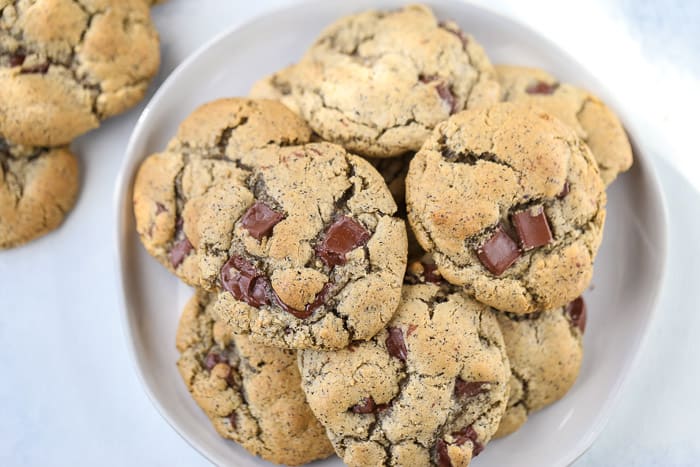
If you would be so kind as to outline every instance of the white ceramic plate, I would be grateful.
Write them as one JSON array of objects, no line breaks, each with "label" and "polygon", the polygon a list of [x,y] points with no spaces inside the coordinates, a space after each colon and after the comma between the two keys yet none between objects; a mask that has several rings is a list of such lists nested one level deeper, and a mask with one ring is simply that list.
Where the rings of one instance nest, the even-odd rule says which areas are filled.
[{"label": "white ceramic plate", "polygon": [[[218,437],[208,420],[191,399],[176,370],[175,332],[180,311],[192,292],[146,254],[136,235],[131,202],[131,187],[138,164],[150,153],[163,149],[181,121],[200,104],[220,97],[245,95],[254,81],[296,60],[324,26],[343,15],[369,8],[394,8],[406,2],[388,0],[356,0],[350,3],[315,0],[264,16],[214,39],[177,68],[154,96],[140,118],[132,136],[116,189],[117,253],[123,298],[124,328],[139,373],[149,396],[162,415],[189,443],[217,465],[258,466],[267,465],[235,444]],[[578,382],[563,400],[534,415],[521,430],[508,438],[492,442],[473,464],[479,467],[516,465],[523,466],[556,466],[569,464],[583,453],[602,430],[650,323],[663,274],[666,252],[666,216],[659,186],[642,147],[636,147],[635,167],[610,187],[605,238],[598,257],[592,288],[586,295],[590,313],[585,342],[586,353]],[[544,67],[564,81],[582,85],[601,95],[623,118],[633,142],[639,139],[625,114],[625,108],[579,64],[543,37],[510,19],[475,6],[459,2],[429,1],[440,18],[455,20],[483,44],[494,63],[523,64]],[[317,465],[342,465],[337,457]]]}]

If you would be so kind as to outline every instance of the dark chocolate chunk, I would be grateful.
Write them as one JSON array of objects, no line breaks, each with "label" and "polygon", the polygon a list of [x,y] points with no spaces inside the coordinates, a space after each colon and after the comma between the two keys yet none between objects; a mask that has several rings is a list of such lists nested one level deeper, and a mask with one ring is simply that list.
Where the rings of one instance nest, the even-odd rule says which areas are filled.
[{"label": "dark chocolate chunk", "polygon": [[229,421],[233,430],[236,430],[237,428],[237,416],[236,412],[232,412],[228,418],[229,418]]},{"label": "dark chocolate chunk", "polygon": [[388,335],[385,341],[388,353],[392,356],[401,360],[405,362],[407,358],[407,349],[404,341],[403,334],[401,329],[396,327],[387,327]]},{"label": "dark chocolate chunk", "polygon": [[350,410],[354,413],[359,414],[365,414],[374,413],[376,409],[376,405],[371,395],[367,397],[363,399],[356,405],[352,406]]},{"label": "dark chocolate chunk", "polygon": [[21,52],[22,51],[18,51],[11,55],[9,61],[11,67],[15,67],[20,66],[24,63],[26,57],[25,53]]},{"label": "dark chocolate chunk", "polygon": [[478,436],[471,424],[465,428],[457,432],[452,433],[452,435],[455,439],[455,444],[459,446],[463,445],[468,440],[472,442],[473,448],[472,452],[473,458],[477,456],[482,452],[484,448],[483,444],[478,441]]},{"label": "dark chocolate chunk", "polygon": [[448,453],[447,444],[443,439],[438,439],[436,443],[436,451],[437,463],[438,467],[453,467]]},{"label": "dark chocolate chunk", "polygon": [[434,264],[426,263],[422,263],[423,268],[424,282],[438,283],[442,282],[442,277],[437,270],[437,266]]},{"label": "dark chocolate chunk", "polygon": [[358,222],[348,216],[343,216],[338,219],[327,229],[324,239],[316,248],[316,253],[327,266],[332,267],[338,265],[342,265],[346,263],[346,253],[358,247],[366,244],[370,237],[370,233]]},{"label": "dark chocolate chunk", "polygon": [[456,397],[461,398],[470,398],[475,396],[486,391],[486,386],[488,382],[479,381],[477,382],[469,382],[465,381],[458,377],[455,382],[455,386],[454,391]]},{"label": "dark chocolate chunk", "polygon": [[271,289],[268,279],[261,274],[255,267],[241,256],[234,255],[227,261],[221,269],[220,278],[223,288],[229,292],[238,300],[243,301],[254,307],[259,307],[263,305],[269,304],[269,297]]},{"label": "dark chocolate chunk", "polygon": [[332,282],[327,282],[323,287],[316,295],[313,301],[305,306],[306,312],[310,314],[318,308],[325,304],[326,301],[329,297],[332,286]]},{"label": "dark chocolate chunk", "polygon": [[584,299],[581,297],[579,297],[567,305],[565,311],[573,325],[579,328],[583,334],[585,330],[587,319],[587,310]]},{"label": "dark chocolate chunk", "polygon": [[247,230],[255,239],[259,240],[270,235],[275,225],[284,219],[284,215],[272,209],[262,202],[256,201],[245,213],[241,219],[241,226]]},{"label": "dark chocolate chunk", "polygon": [[183,239],[176,242],[171,249],[169,253],[169,258],[171,265],[175,268],[179,267],[179,266],[190,253],[193,249],[193,246],[187,238],[183,238]]},{"label": "dark chocolate chunk", "polygon": [[542,81],[538,81],[537,83],[533,84],[526,88],[526,92],[529,94],[543,94],[548,95],[553,93],[558,88],[559,84],[557,83],[549,84]]},{"label": "dark chocolate chunk", "polygon": [[499,276],[513,264],[519,258],[521,254],[516,243],[505,231],[500,224],[493,234],[477,251],[477,255],[481,263],[494,275]]},{"label": "dark chocolate chunk", "polygon": [[521,247],[526,251],[531,249],[549,244],[553,239],[550,227],[542,206],[538,206],[517,212],[512,215],[512,221],[515,227],[521,243]]},{"label": "dark chocolate chunk", "polygon": [[450,109],[450,114],[457,112],[457,99],[448,85],[440,77],[433,75],[420,75],[419,79],[422,83],[427,84],[434,82],[438,82],[435,86],[436,91],[440,97]]}]

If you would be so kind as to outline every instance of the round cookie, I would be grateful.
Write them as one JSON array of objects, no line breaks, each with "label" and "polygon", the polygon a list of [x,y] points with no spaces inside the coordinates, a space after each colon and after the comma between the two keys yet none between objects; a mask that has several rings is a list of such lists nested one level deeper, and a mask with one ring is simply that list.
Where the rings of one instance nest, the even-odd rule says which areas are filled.
[{"label": "round cookie", "polygon": [[280,101],[292,111],[299,114],[299,110],[291,94],[291,81],[294,71],[294,66],[292,65],[263,78],[255,83],[252,87],[249,93],[249,97],[260,99],[268,99]]},{"label": "round cookie", "polygon": [[37,148],[12,145],[0,138],[0,249],[12,248],[44,235],[58,227],[75,203],[79,185],[78,162],[68,148]]},{"label": "round cookie", "polygon": [[16,0],[0,2],[0,134],[18,144],[41,146],[56,146],[68,143],[76,137],[98,126],[100,121],[128,109],[142,99],[149,83],[159,67],[159,44],[158,35],[150,18],[149,5],[143,0]]},{"label": "round cookie", "polygon": [[501,421],[495,437],[501,437],[512,433],[525,423],[529,414],[555,402],[562,398],[574,384],[579,373],[583,355],[582,336],[585,329],[586,317],[585,303],[582,298],[578,298],[565,307],[545,312],[538,312],[527,315],[515,315],[507,313],[497,313],[498,321],[502,332],[511,369],[510,392],[507,409]]},{"label": "round cookie", "polygon": [[490,107],[465,111],[438,125],[429,139],[411,162],[407,179],[408,219],[421,246],[432,254],[443,277],[451,283],[462,286],[478,300],[500,310],[521,314],[561,307],[580,295],[588,285],[592,276],[594,259],[601,241],[605,214],[606,196],[597,166],[587,145],[559,120],[538,108],[523,104],[501,103]]},{"label": "round cookie", "polygon": [[[406,229],[404,221],[394,216],[396,205],[381,177],[366,160],[348,153],[341,147],[330,143],[313,143],[302,146],[260,150],[255,156],[257,165],[248,178],[249,189],[236,196],[237,210],[224,231],[233,238],[225,244],[224,256],[215,259],[217,265],[221,263],[219,279],[223,290],[217,304],[221,314],[237,332],[251,334],[253,340],[269,345],[299,349],[310,348],[332,349],[345,347],[355,340],[367,340],[379,332],[392,317],[398,304],[407,255]],[[203,205],[216,203],[214,194]]]},{"label": "round cookie", "polygon": [[[213,290],[219,270],[228,257],[221,251],[231,240],[232,231],[226,231],[228,219],[213,219],[211,225],[205,225],[208,220],[200,208],[203,198],[214,189],[222,190],[219,185],[241,185],[234,190],[244,189],[244,181],[250,177],[250,168],[241,162],[256,150],[268,146],[302,144],[309,141],[312,132],[303,121],[278,102],[237,98],[217,100],[200,106],[181,123],[177,133],[164,151],[150,156],[142,164],[135,179],[133,199],[137,230],[147,251],[189,285]],[[202,232],[212,237],[218,228],[223,238],[213,245],[208,238],[201,238]],[[207,216],[215,215],[210,211],[219,205],[208,207]],[[211,258],[218,253],[219,263]]]},{"label": "round cookie", "polygon": [[210,295],[198,290],[184,309],[177,332],[177,347],[181,355],[177,363],[179,371],[193,398],[211,420],[216,430],[222,437],[236,441],[251,453],[271,462],[288,465],[301,465],[333,454],[333,449],[325,434],[325,430],[315,418],[300,387],[300,375],[295,351],[266,347],[253,343],[245,336],[234,335],[222,322],[217,321],[212,311]]},{"label": "round cookie", "polygon": [[495,433],[506,406],[510,373],[501,334],[495,315],[488,307],[470,299],[446,284],[419,283],[404,286],[400,306],[390,325],[371,340],[334,352],[306,350],[299,353],[302,386],[312,410],[325,428],[338,454],[348,466],[382,465],[439,466],[466,466],[484,447]]},{"label": "round cookie", "polygon": [[566,83],[561,83],[545,71],[534,68],[501,65],[496,67],[497,75],[502,87],[504,100],[508,101],[532,103],[543,109],[569,126],[588,144],[599,167],[602,180],[607,186],[622,172],[626,171],[631,167],[633,160],[632,150],[625,131],[618,117],[598,98],[585,90]]},{"label": "round cookie", "polygon": [[500,97],[500,89],[493,68],[481,46],[452,22],[439,22],[427,6],[413,5],[387,12],[368,11],[341,19],[325,29],[295,69],[292,80],[292,95],[301,113],[315,131],[325,139],[339,144],[351,151],[371,157],[391,157],[418,150],[435,125],[459,110],[497,102]]}]

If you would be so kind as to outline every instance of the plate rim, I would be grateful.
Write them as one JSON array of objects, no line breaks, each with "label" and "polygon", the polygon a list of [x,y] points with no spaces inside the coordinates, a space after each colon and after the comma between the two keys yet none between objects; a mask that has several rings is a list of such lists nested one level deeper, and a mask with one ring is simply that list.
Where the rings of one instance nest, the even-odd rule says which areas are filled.
[{"label": "plate rim", "polygon": [[[513,23],[589,73],[590,81],[595,85],[596,93],[605,95],[605,101],[610,104],[623,122],[635,150],[635,163],[640,164],[648,186],[652,188],[651,200],[662,217],[655,227],[661,243],[654,245],[658,248],[659,265],[653,277],[656,288],[650,296],[649,318],[643,325],[635,343],[636,350],[623,361],[624,376],[610,390],[601,408],[602,416],[598,417],[587,431],[587,435],[571,448],[567,456],[563,459],[564,465],[570,465],[586,453],[607,425],[612,415],[613,409],[630,380],[630,374],[638,363],[641,352],[648,340],[650,330],[658,312],[661,293],[665,287],[668,265],[669,218],[666,194],[654,168],[656,156],[649,151],[641,151],[645,139],[642,135],[635,120],[628,115],[630,107],[623,105],[605,85],[585,66],[546,35],[507,11],[500,10],[492,6],[465,0],[420,0],[430,6],[448,6],[461,3],[477,10],[481,10],[503,21]],[[181,61],[168,75],[148,101],[133,127],[115,183],[113,202],[116,233],[113,254],[117,283],[117,304],[120,314],[120,326],[125,340],[131,366],[149,400],[158,413],[183,440],[211,463],[217,464],[216,460],[202,447],[180,430],[145,379],[135,339],[136,324],[128,303],[127,287],[124,280],[127,267],[125,257],[127,249],[127,236],[133,233],[124,228],[123,222],[126,215],[133,215],[133,209],[129,209],[133,185],[133,173],[129,169],[131,159],[146,124],[146,119],[152,108],[171,87],[179,74],[213,47],[238,31],[268,17],[319,3],[324,0],[292,0],[289,4],[269,8],[250,17],[244,21],[225,28],[198,47]]]}]

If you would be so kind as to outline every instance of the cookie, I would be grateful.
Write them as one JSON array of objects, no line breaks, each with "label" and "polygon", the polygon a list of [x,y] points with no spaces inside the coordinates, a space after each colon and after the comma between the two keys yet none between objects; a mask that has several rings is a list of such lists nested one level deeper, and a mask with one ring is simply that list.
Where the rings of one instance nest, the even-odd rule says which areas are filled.
[{"label": "cookie", "polygon": [[[202,105],[182,122],[176,135],[163,152],[152,155],[142,163],[135,181],[133,199],[137,230],[147,251],[188,284],[213,290],[219,270],[228,257],[220,249],[228,249],[231,233],[225,224],[233,221],[219,217],[208,224],[201,205],[207,194],[225,191],[228,185],[237,185],[232,191],[249,192],[244,186],[252,171],[243,161],[258,149],[268,146],[303,144],[311,138],[311,131],[303,121],[278,102],[234,98],[219,100]],[[213,208],[225,209],[220,203],[208,206],[207,215],[214,216]],[[218,240],[214,238],[219,231],[223,237]]]},{"label": "cookie", "polygon": [[289,465],[299,465],[330,456],[333,450],[323,428],[311,412],[300,386],[300,378],[295,351],[266,347],[253,343],[245,336],[233,335],[222,322],[217,321],[211,310],[211,296],[198,290],[184,309],[177,332],[177,347],[181,355],[177,363],[179,371],[193,398],[206,414],[221,437],[236,441],[251,453],[271,462]]},{"label": "cookie", "polygon": [[593,262],[602,238],[606,198],[596,163],[588,147],[571,129],[549,114],[535,107],[511,103],[501,103],[490,107],[465,111],[438,125],[430,138],[412,160],[406,181],[406,195],[409,221],[421,246],[432,254],[441,273],[449,282],[463,287],[478,300],[500,310],[516,313],[527,313],[561,307],[580,295],[589,284],[593,271]]},{"label": "cookie", "polygon": [[291,94],[291,81],[294,71],[294,65],[285,68],[277,72],[263,78],[255,83],[252,87],[249,93],[249,97],[253,98],[277,100],[282,102],[286,106],[295,113],[299,114],[299,110]]},{"label": "cookie", "polygon": [[41,236],[57,228],[74,205],[79,185],[78,162],[68,148],[40,148],[12,145],[0,137],[0,249],[15,247]]},{"label": "cookie", "polygon": [[493,68],[481,46],[453,22],[439,22],[427,6],[414,5],[387,12],[373,10],[342,18],[324,30],[295,69],[292,80],[292,94],[300,112],[314,130],[326,140],[340,144],[350,151],[372,157],[391,157],[418,150],[436,124],[460,110],[499,101],[500,89]]},{"label": "cookie", "polygon": [[56,146],[68,143],[76,137],[98,126],[100,121],[128,109],[141,100],[159,65],[159,42],[157,33],[151,21],[148,5],[144,0],[9,0],[0,3],[0,134],[18,144],[37,146]]},{"label": "cookie", "polygon": [[586,307],[582,298],[578,298],[565,307],[553,311],[539,312],[527,315],[516,315],[498,312],[497,317],[502,332],[511,369],[510,392],[507,409],[500,423],[496,437],[502,437],[519,429],[525,422],[529,414],[555,402],[562,398],[574,384],[578,376],[583,356],[582,335],[585,329],[586,317]]},{"label": "cookie", "polygon": [[218,306],[222,315],[237,333],[250,333],[254,341],[269,345],[293,348],[341,348],[356,340],[367,340],[376,334],[392,317],[398,304],[407,255],[406,231],[404,221],[393,216],[396,206],[382,178],[366,160],[348,153],[342,147],[329,143],[314,143],[301,146],[261,150],[256,155],[258,167],[251,172],[245,189],[235,199],[240,200],[240,209],[231,216],[225,232],[233,238],[215,262],[221,264],[220,285],[224,290],[219,296]]},{"label": "cookie", "polygon": [[496,67],[497,75],[502,87],[504,100],[509,101],[531,103],[537,105],[569,126],[588,144],[599,167],[603,182],[608,185],[622,172],[626,171],[632,166],[633,158],[631,146],[625,131],[619,119],[606,105],[590,92],[572,85],[560,82],[545,71],[534,68],[501,65]]},{"label": "cookie", "polygon": [[347,465],[465,466],[480,453],[496,431],[508,399],[508,381],[510,374],[502,337],[495,315],[490,309],[445,284],[418,283],[404,286],[399,309],[388,327],[372,339],[338,351],[328,352],[306,350],[299,353],[303,390],[314,413],[325,427],[337,453]]}]

